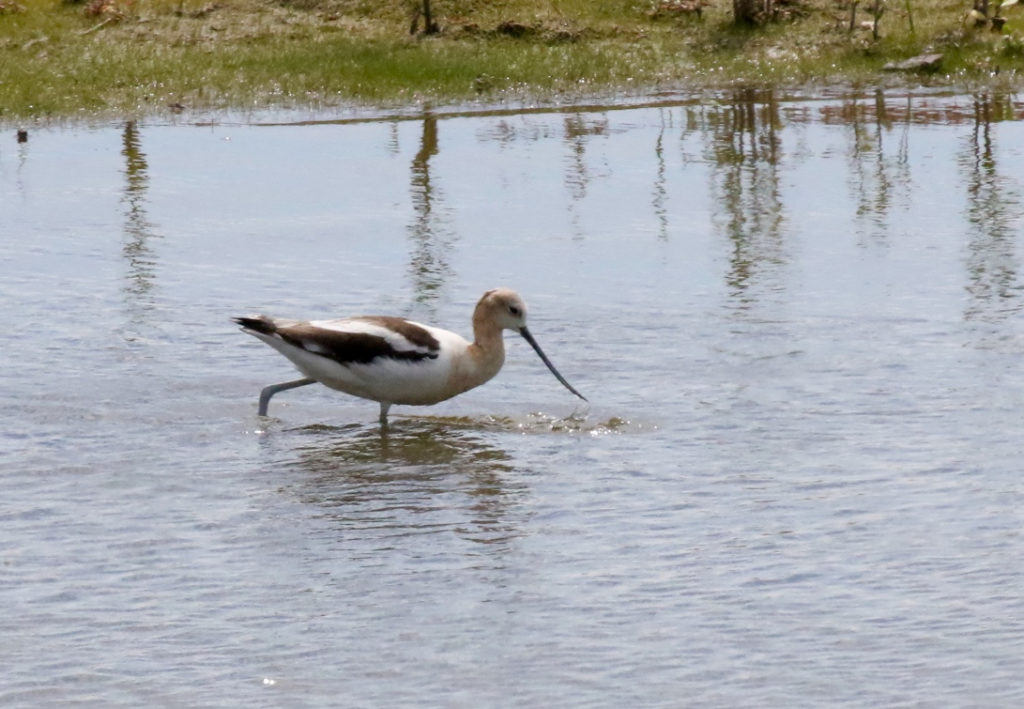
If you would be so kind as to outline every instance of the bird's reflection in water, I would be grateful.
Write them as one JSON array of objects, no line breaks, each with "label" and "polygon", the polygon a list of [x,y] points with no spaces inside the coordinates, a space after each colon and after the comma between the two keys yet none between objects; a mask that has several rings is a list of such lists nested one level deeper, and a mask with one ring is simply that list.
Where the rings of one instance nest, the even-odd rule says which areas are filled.
[{"label": "bird's reflection in water", "polygon": [[395,542],[395,537],[454,532],[462,538],[483,544],[503,544],[520,535],[516,506],[525,493],[525,485],[508,480],[513,469],[507,453],[484,440],[480,431],[452,426],[450,421],[408,420],[383,432],[378,427],[350,426],[345,427],[309,426],[289,431],[308,437],[310,442],[297,447],[295,464],[308,474],[294,490],[305,503],[315,504],[342,528],[374,537],[385,546]]}]

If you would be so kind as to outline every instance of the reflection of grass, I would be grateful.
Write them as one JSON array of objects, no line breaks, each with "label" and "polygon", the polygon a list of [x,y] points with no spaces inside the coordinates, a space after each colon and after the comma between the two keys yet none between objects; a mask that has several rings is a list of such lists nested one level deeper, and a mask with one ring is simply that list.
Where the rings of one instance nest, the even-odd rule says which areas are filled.
[{"label": "reflection of grass", "polygon": [[[702,20],[672,12],[653,14],[654,0],[508,0],[499,4],[471,0],[435,0],[432,7],[442,33],[428,38],[409,36],[412,2],[355,0],[223,0],[92,0],[76,3],[36,0],[0,0],[0,118],[165,111],[170,107],[204,108],[369,103],[397,104],[419,99],[438,101],[529,99],[656,86],[715,86],[737,81],[801,83],[819,81],[872,82],[884,63],[929,49],[950,50],[941,74],[972,81],[987,79],[999,68],[1001,81],[1012,83],[1024,64],[1019,48],[1024,9],[1010,8],[1003,36],[966,26],[967,2],[914,1],[914,32],[902,7],[890,6],[880,25],[882,38],[874,42],[870,30],[849,31],[848,0],[805,0],[786,22],[759,29],[735,29],[729,22],[730,3],[717,2],[704,10]],[[871,18],[862,10],[857,22]]]}]

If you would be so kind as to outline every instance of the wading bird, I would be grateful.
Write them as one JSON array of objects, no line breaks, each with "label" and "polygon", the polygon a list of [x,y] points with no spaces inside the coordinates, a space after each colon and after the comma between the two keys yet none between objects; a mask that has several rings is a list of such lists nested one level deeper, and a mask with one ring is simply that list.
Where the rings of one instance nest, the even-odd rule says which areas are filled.
[{"label": "wading bird", "polygon": [[258,413],[265,416],[271,397],[278,392],[318,382],[351,395],[380,402],[380,423],[385,426],[391,405],[430,405],[446,400],[486,382],[499,373],[504,361],[503,329],[514,330],[525,338],[559,382],[581,399],[587,400],[567,382],[546,356],[526,326],[526,306],[521,297],[511,289],[497,288],[486,292],[476,305],[472,319],[474,338],[472,343],[450,331],[391,316],[364,316],[340,319],[299,321],[258,316],[233,318],[243,331],[264,341],[289,359],[304,376],[300,379],[268,386],[261,390]]}]

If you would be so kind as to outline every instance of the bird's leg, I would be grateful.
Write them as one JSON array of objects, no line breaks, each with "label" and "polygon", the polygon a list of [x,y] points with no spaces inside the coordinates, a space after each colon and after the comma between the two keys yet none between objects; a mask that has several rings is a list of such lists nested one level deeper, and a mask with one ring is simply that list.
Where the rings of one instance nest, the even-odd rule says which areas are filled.
[{"label": "bird's leg", "polygon": [[388,424],[387,416],[391,404],[387,402],[380,402],[380,415],[379,420],[381,425],[385,428]]},{"label": "bird's leg", "polygon": [[270,399],[275,394],[282,391],[311,384],[317,381],[311,378],[300,379],[268,386],[261,391],[258,408],[258,415],[262,416],[266,416]]}]

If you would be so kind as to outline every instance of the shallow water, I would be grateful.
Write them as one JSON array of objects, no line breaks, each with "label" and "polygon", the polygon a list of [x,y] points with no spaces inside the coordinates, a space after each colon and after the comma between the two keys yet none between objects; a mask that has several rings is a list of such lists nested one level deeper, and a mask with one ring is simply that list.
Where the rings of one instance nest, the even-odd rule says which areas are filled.
[{"label": "shallow water", "polygon": [[[7,706],[806,706],[1018,706],[1024,703],[1024,356],[1021,267],[1024,224],[1024,105],[1013,97],[883,94],[797,98],[743,91],[695,97],[665,96],[643,105],[248,124],[141,124],[33,129],[27,143],[0,142],[0,298],[5,310],[0,445],[0,704]],[[277,395],[266,420],[254,415],[259,388],[295,375],[279,355],[235,329],[228,317],[255,311],[300,317],[379,313],[407,315],[468,334],[470,310],[482,291],[499,284],[519,288],[531,306],[531,329],[561,371],[592,403],[579,407],[522,341],[509,334],[507,364],[497,380],[435,408],[398,407],[386,435],[376,425],[377,405],[311,386]]]}]

